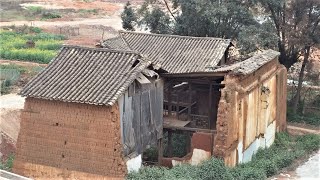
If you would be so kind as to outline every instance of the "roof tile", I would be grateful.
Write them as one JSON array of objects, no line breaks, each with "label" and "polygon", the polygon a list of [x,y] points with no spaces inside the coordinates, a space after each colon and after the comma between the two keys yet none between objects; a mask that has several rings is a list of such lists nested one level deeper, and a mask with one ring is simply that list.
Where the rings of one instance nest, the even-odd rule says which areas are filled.
[{"label": "roof tile", "polygon": [[[136,53],[129,51],[117,51],[105,49],[87,48],[75,46],[63,46],[60,52],[51,62],[45,70],[40,73],[24,87],[21,93],[24,96],[46,99],[53,100],[58,100],[68,102],[73,102],[100,105],[113,105],[117,99],[127,88],[134,80],[139,73],[148,67],[152,63]],[[133,68],[133,64],[138,60],[139,62]]]}]

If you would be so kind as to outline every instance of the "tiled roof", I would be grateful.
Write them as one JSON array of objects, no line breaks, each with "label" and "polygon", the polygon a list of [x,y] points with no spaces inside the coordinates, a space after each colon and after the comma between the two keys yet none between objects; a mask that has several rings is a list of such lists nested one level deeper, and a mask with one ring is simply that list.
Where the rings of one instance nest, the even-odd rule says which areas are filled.
[{"label": "tiled roof", "polygon": [[136,53],[127,51],[117,51],[99,48],[88,48],[73,46],[64,46],[59,53],[51,62],[45,70],[40,73],[24,87],[21,93],[24,96],[46,99],[53,100],[58,100],[68,102],[73,102],[100,105],[113,105],[117,99],[127,88],[134,80],[140,72],[149,66],[151,62],[146,60]]},{"label": "tiled roof", "polygon": [[[229,39],[214,38],[208,37],[200,37],[180,36],[174,35],[152,34],[120,31],[120,35],[116,42],[121,42],[122,38],[128,46],[120,49],[125,49],[128,48],[138,52],[149,58],[156,64],[160,64],[163,69],[169,73],[179,73],[204,72],[207,66],[216,66],[224,56],[224,54],[231,42]],[[102,46],[111,49],[119,49],[118,43],[108,40],[102,43]]]},{"label": "tiled roof", "polygon": [[243,61],[230,65],[227,66],[215,67],[216,68],[212,70],[208,70],[206,71],[217,72],[228,72],[232,71],[232,74],[243,75],[251,74],[265,64],[271,61],[277,57],[280,53],[276,51],[269,49],[270,50],[266,50],[247,59]]},{"label": "tiled roof", "polygon": [[122,38],[118,37],[113,37],[115,38],[106,39],[108,40],[103,41],[103,46],[106,48],[111,49],[126,50],[130,50],[129,46],[127,44]]}]

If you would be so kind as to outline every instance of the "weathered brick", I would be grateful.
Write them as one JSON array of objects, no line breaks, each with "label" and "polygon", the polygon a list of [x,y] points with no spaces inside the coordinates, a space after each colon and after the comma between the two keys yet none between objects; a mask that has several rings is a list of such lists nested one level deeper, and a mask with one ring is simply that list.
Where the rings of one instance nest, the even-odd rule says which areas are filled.
[{"label": "weathered brick", "polygon": [[[25,104],[25,110],[22,114],[21,130],[18,139],[17,146],[18,148],[13,170],[19,174],[39,179],[44,178],[62,178],[66,179],[70,178],[85,179],[89,177],[123,177],[126,172],[125,164],[120,149],[122,148],[120,134],[120,118],[117,105],[110,107],[52,101],[43,100],[32,98],[27,98]],[[92,175],[97,174],[102,176]]]}]

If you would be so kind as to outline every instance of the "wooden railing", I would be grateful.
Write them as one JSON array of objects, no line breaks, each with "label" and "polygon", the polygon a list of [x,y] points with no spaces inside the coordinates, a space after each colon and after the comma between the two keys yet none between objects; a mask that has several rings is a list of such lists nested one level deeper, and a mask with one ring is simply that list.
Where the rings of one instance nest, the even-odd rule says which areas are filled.
[{"label": "wooden railing", "polygon": [[200,115],[193,114],[189,115],[192,117],[190,117],[191,121],[191,124],[196,127],[204,128],[208,128],[209,130],[209,117],[204,115]]}]

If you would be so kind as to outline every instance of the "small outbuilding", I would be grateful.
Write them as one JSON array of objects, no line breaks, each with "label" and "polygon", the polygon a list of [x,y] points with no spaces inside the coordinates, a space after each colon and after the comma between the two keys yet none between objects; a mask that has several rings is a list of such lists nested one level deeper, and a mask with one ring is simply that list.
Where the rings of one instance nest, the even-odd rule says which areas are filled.
[{"label": "small outbuilding", "polygon": [[76,178],[92,179],[102,177],[123,177],[130,168],[138,168],[131,163],[135,161],[142,161],[135,154],[140,154],[147,146],[156,145],[157,141],[162,135],[162,115],[163,83],[150,61],[138,54],[130,51],[120,51],[72,46],[64,46],[58,55],[52,61],[45,70],[40,73],[24,87],[21,94],[27,97],[21,119],[21,128],[17,144],[17,152],[15,158],[13,172],[35,178]]}]

